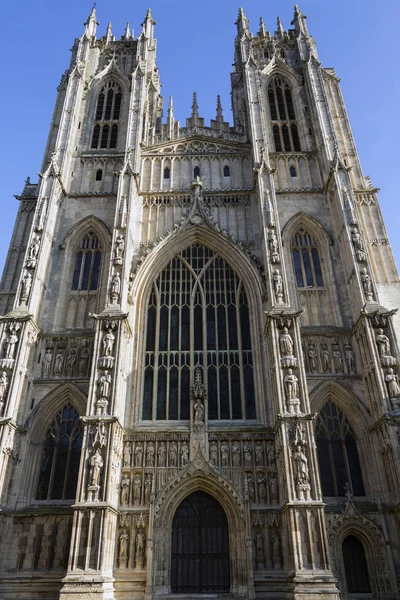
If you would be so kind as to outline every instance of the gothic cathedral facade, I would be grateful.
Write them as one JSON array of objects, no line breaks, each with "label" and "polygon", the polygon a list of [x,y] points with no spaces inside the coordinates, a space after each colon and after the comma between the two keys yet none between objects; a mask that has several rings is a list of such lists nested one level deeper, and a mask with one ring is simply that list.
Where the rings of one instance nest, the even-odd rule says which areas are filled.
[{"label": "gothic cathedral facade", "polygon": [[137,39],[128,27],[119,41],[108,26],[105,37],[97,37],[95,7],[73,47],[71,65],[61,79],[39,181],[25,183],[0,292],[0,599],[112,600],[206,597],[282,600],[400,599],[400,399],[398,330],[399,280],[374,187],[362,173],[335,70],[322,67],[302,13],[296,5],[291,29],[268,33],[261,19],[259,33],[252,35],[243,9],[238,12],[234,67],[231,78],[233,126],[225,121],[219,99],[215,119],[205,126],[194,94],[191,114],[183,128],[175,118],[171,99],[164,123],[152,12],[148,11]]}]

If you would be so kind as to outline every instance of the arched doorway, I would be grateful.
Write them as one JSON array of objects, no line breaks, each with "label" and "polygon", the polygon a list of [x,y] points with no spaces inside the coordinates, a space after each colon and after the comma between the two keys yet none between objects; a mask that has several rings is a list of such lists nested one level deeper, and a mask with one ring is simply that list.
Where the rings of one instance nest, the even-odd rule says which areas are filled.
[{"label": "arched doorway", "polygon": [[367,566],[364,549],[360,540],[355,535],[349,535],[344,539],[342,547],[347,586],[347,590],[350,595],[355,594],[370,593],[371,591]]},{"label": "arched doorway", "polygon": [[222,593],[230,591],[229,547],[228,524],[226,515],[219,502],[203,491],[196,491],[185,498],[178,507],[173,519],[172,530],[171,575],[171,592],[176,593]]}]

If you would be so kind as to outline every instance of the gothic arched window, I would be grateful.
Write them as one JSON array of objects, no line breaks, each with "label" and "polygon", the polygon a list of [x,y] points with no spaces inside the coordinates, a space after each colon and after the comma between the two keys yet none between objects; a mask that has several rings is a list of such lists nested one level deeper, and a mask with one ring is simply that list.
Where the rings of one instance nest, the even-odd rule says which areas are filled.
[{"label": "gothic arched window", "polygon": [[369,580],[368,571],[364,548],[362,543],[355,535],[349,535],[344,539],[342,547],[346,578],[347,590],[349,594],[359,594],[370,593],[371,589]]},{"label": "gothic arched window", "polygon": [[357,496],[365,495],[363,482],[355,436],[349,422],[342,412],[333,402],[328,401],[319,414],[316,423],[315,433],[322,490],[324,496],[344,496],[347,489]]},{"label": "gothic arched window", "polygon": [[200,176],[200,169],[197,165],[194,169],[194,177],[197,178],[195,177]]},{"label": "gothic arched window", "polygon": [[53,420],[46,434],[37,494],[37,500],[54,500],[75,499],[83,434],[83,426],[78,413],[72,404],[67,404],[57,414]]},{"label": "gothic arched window", "polygon": [[268,87],[268,99],[269,103],[273,134],[276,152],[289,152],[301,150],[300,141],[293,102],[291,89],[288,83],[280,77],[274,77]]},{"label": "gothic arched window", "polygon": [[95,118],[95,122],[93,130],[91,145],[91,149],[112,149],[117,147],[118,131],[118,123],[120,116],[122,97],[122,92],[120,87],[116,81],[111,80],[104,84],[98,96]]},{"label": "gothic arched window", "polygon": [[189,420],[189,395],[195,369],[200,368],[208,396],[208,419],[213,420],[239,420],[256,418],[252,347],[248,301],[242,281],[228,263],[209,248],[199,244],[195,244],[174,257],[154,282],[148,303],[142,419],[147,420]]},{"label": "gothic arched window", "polygon": [[73,260],[73,269],[71,279],[69,284],[70,288],[69,301],[66,326],[75,328],[90,327],[90,321],[88,316],[90,312],[95,312],[96,308],[101,266],[101,250],[99,238],[93,230],[89,230],[75,247],[75,252]]},{"label": "gothic arched window", "polygon": [[300,227],[294,235],[292,243],[292,253],[296,278],[297,287],[301,288],[320,287],[324,286],[320,262],[318,249],[315,241],[303,227]]}]

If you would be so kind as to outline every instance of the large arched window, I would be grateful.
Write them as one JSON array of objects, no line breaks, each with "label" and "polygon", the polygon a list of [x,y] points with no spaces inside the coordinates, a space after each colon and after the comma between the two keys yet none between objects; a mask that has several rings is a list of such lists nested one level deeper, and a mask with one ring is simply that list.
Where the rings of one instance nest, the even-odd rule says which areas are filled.
[{"label": "large arched window", "polygon": [[75,499],[83,432],[83,427],[79,415],[72,404],[67,404],[57,414],[53,420],[46,434],[37,494],[37,500],[54,500]]},{"label": "large arched window", "polygon": [[306,288],[323,287],[324,285],[319,256],[317,245],[312,236],[301,226],[297,231],[292,240],[292,253],[296,278],[297,287],[302,288]]},{"label": "large arched window", "polygon": [[268,87],[268,99],[269,103],[273,134],[276,152],[292,152],[301,150],[300,142],[293,101],[291,89],[288,83],[278,75],[272,79]]},{"label": "large arched window", "polygon": [[357,594],[357,599],[359,594],[370,593],[371,589],[369,580],[368,571],[363,544],[361,542],[355,535],[349,535],[344,539],[342,547],[346,578],[347,590],[349,594]]},{"label": "large arched window", "polygon": [[349,422],[343,413],[332,401],[328,401],[319,414],[316,423],[315,433],[322,490],[324,496],[345,496],[347,489],[356,496],[365,496],[363,481],[355,436]]},{"label": "large arched window", "polygon": [[189,420],[189,395],[195,369],[200,366],[208,395],[208,419],[213,420],[231,420],[252,419],[256,418],[252,350],[248,304],[245,290],[242,282],[234,270],[212,250],[200,244],[195,244],[176,256],[161,273],[153,285],[148,305],[142,418],[146,420]]},{"label": "large arched window", "polygon": [[93,130],[91,144],[91,149],[113,149],[117,147],[118,133],[118,124],[120,116],[122,97],[122,93],[121,88],[116,81],[110,80],[102,86],[98,97]]}]

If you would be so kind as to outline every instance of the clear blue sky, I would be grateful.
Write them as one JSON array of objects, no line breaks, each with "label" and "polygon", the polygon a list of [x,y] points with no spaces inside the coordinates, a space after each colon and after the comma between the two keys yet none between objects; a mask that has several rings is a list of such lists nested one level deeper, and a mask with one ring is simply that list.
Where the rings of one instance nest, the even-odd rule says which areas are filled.
[{"label": "clear blue sky", "polygon": [[[398,30],[400,19],[400,0],[303,0],[299,5],[308,18],[308,27],[317,43],[322,65],[334,68],[341,79],[344,97],[364,173],[370,175],[374,185],[381,188],[380,201],[396,259],[400,264],[400,216],[397,186],[400,169],[398,150],[400,127],[399,106],[400,84],[398,58]],[[40,168],[58,84],[62,73],[68,67],[73,40],[83,33],[83,24],[92,6],[91,0],[20,0],[4,3],[2,8],[3,70],[0,100],[1,142],[0,156],[3,173],[0,232],[0,267],[1,271],[8,247],[18,203],[12,195],[21,193],[27,175],[35,182]],[[165,102],[172,94],[176,110],[175,116],[183,122],[190,112],[193,91],[197,90],[200,113],[207,121],[215,115],[216,95],[221,94],[225,118],[231,121],[230,98],[230,75],[239,0],[206,0],[196,3],[186,0],[167,1],[163,0],[99,0],[97,5],[98,35],[104,35],[108,21],[112,21],[114,35],[121,36],[128,20],[136,35],[140,32],[140,25],[149,5],[157,23],[158,61]],[[259,17],[263,16],[267,29],[274,32],[278,14],[286,28],[290,27],[294,2],[287,0],[241,0],[253,34],[258,31]]]}]

